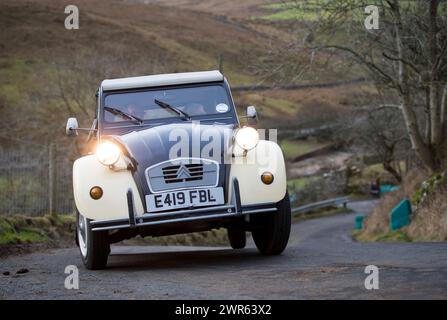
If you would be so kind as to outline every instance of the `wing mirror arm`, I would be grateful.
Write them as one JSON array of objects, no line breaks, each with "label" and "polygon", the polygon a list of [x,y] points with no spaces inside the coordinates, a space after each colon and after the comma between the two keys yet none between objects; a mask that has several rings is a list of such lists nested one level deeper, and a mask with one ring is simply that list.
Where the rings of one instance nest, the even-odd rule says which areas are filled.
[{"label": "wing mirror arm", "polygon": [[70,118],[67,120],[66,131],[66,135],[69,136],[76,136],[78,135],[78,131],[86,131],[90,132],[93,131],[97,131],[97,129],[89,128],[79,128],[78,122],[76,118]]}]

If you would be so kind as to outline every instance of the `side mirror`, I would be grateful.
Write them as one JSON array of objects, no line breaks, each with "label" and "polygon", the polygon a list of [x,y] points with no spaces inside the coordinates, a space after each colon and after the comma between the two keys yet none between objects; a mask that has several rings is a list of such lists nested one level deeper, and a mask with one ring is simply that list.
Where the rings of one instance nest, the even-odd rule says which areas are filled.
[{"label": "side mirror", "polygon": [[253,106],[248,106],[246,112],[246,116],[248,124],[253,125],[257,123],[258,119],[256,108]]},{"label": "side mirror", "polygon": [[66,131],[66,135],[70,136],[74,136],[78,135],[77,129],[79,128],[77,119],[75,118],[70,118],[67,120]]}]

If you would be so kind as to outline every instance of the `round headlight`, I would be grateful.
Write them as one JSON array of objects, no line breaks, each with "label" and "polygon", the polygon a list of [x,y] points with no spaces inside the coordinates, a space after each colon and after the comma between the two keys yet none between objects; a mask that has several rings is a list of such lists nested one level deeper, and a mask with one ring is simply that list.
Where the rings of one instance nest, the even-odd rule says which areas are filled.
[{"label": "round headlight", "polygon": [[119,147],[115,144],[109,141],[105,141],[101,143],[97,147],[96,151],[96,155],[98,159],[102,164],[106,166],[110,166],[114,164],[118,161],[121,154],[121,151]]},{"label": "round headlight", "polygon": [[247,151],[253,149],[257,145],[259,140],[259,136],[258,131],[251,127],[245,127],[238,130],[235,137],[236,143],[242,148]]}]

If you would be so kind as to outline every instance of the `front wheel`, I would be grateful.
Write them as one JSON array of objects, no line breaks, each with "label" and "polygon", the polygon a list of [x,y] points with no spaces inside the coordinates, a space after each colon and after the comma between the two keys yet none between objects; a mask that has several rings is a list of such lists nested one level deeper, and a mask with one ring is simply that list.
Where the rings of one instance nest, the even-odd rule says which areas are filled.
[{"label": "front wheel", "polygon": [[291,210],[289,196],[287,192],[285,196],[277,205],[277,212],[271,213],[264,213],[258,214],[253,217],[254,229],[252,233],[253,239],[259,251],[264,254],[269,255],[280,255],[285,249],[289,239],[291,227]]},{"label": "front wheel", "polygon": [[110,245],[107,231],[97,231],[93,232],[90,225],[89,220],[77,212],[77,239],[82,261],[87,269],[94,270],[104,269],[106,267],[108,256],[110,252]]}]

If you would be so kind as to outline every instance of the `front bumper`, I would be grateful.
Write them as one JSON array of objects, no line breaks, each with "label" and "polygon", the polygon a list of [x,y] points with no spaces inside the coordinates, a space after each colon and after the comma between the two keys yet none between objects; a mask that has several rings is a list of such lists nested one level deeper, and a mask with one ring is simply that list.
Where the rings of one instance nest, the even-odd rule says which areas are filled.
[{"label": "front bumper", "polygon": [[129,218],[112,220],[101,220],[91,221],[92,231],[97,231],[114,230],[143,227],[159,225],[163,225],[176,224],[184,222],[213,220],[220,219],[228,219],[241,216],[262,213],[272,213],[277,211],[276,203],[268,203],[245,206],[241,206],[239,186],[237,179],[232,179],[233,191],[231,204],[211,207],[194,209],[194,208],[169,212],[157,213],[146,213],[141,216],[136,217],[135,213],[133,195],[131,190],[127,191],[128,210]]}]

